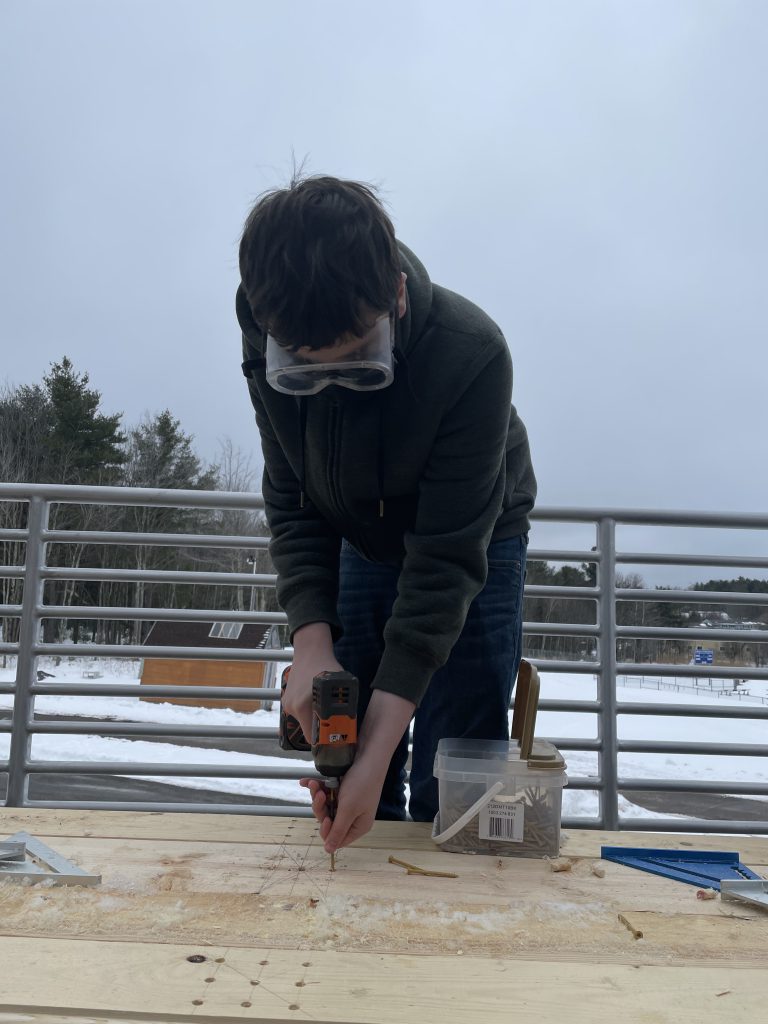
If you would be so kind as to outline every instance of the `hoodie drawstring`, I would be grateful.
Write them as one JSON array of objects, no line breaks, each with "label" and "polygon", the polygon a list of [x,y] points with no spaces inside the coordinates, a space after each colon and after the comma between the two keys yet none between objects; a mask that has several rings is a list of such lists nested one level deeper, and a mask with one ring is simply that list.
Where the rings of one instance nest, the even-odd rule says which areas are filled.
[{"label": "hoodie drawstring", "polygon": [[300,445],[300,509],[304,509],[305,505],[306,489],[306,478],[305,443],[307,416],[307,409],[306,398],[302,396],[303,397],[299,397]]}]

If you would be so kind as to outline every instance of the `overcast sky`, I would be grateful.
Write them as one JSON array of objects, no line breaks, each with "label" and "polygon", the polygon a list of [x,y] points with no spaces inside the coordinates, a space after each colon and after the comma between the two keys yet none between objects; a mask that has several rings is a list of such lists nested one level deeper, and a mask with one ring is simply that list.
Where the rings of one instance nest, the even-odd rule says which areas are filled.
[{"label": "overcast sky", "polygon": [[0,0],[0,217],[0,378],[11,384],[39,382],[51,363],[67,354],[103,394],[105,412],[123,412],[126,426],[167,406],[210,459],[223,436],[256,453],[259,445],[240,365],[240,340],[234,313],[239,232],[252,201],[262,190],[287,183],[293,151],[312,170],[380,184],[401,238],[417,252],[435,281],[459,291],[484,307],[502,327],[513,354],[516,404],[528,426],[543,505],[599,505],[768,512],[766,299],[768,294],[768,5],[762,0],[512,0],[474,4],[432,0],[394,3],[220,0]]}]

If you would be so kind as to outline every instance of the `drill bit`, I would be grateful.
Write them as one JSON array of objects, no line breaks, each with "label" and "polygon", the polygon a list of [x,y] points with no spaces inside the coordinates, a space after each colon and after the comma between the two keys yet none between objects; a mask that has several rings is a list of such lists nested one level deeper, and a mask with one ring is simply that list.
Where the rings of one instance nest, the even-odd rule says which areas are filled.
[{"label": "drill bit", "polygon": [[[326,780],[327,792],[327,807],[329,816],[332,822],[335,820],[337,806],[338,780]],[[330,870],[334,873],[336,869],[335,860],[335,851],[330,854]]]}]

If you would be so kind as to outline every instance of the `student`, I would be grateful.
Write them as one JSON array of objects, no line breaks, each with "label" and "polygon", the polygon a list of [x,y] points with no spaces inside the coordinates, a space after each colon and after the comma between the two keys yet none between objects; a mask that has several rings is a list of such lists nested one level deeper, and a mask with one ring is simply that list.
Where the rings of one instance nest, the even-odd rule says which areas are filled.
[{"label": "student", "polygon": [[263,488],[279,602],[287,615],[295,654],[284,704],[310,736],[311,681],[319,671],[345,669],[357,675],[361,688],[359,748],[354,763],[342,781],[335,821],[328,818],[322,784],[306,779],[328,853],[348,844],[368,832],[375,818],[404,819],[408,726],[415,713],[409,810],[413,820],[431,820],[437,812],[437,786],[431,772],[438,741],[442,737],[508,738],[507,711],[521,653],[522,595],[530,511],[537,492],[526,431],[511,402],[512,366],[508,346],[494,321],[467,299],[433,283],[417,257],[395,237],[393,226],[371,187],[356,182],[321,176],[300,179],[259,199],[247,219],[241,241],[237,316],[243,332],[243,363],[261,437],[264,460]]}]

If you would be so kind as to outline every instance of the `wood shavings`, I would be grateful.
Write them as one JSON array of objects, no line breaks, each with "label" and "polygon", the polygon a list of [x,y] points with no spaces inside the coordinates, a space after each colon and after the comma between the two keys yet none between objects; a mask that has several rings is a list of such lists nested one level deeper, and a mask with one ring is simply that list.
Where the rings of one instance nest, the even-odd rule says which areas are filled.
[{"label": "wood shavings", "polygon": [[697,900],[713,900],[717,898],[717,894],[716,890],[711,888],[707,889],[701,889],[697,890],[696,895]]},{"label": "wood shavings", "polygon": [[621,913],[618,914],[618,919],[631,933],[634,939],[643,939],[643,934],[642,930],[638,929],[628,920],[626,916]]},{"label": "wood shavings", "polygon": [[600,864],[593,864],[591,867],[591,874],[598,878],[604,878],[606,873],[605,867]]},{"label": "wood shavings", "polygon": [[729,994],[731,994],[732,990],[727,990],[716,993],[716,997],[720,997],[725,996]]},{"label": "wood shavings", "polygon": [[389,863],[403,867],[407,869],[407,874],[416,874],[426,876],[446,878],[459,878],[455,873],[424,869],[389,855],[388,860]]},{"label": "wood shavings", "polygon": [[565,872],[569,872],[572,870],[574,862],[571,858],[563,857],[557,858],[546,858],[551,871],[555,873]]}]

